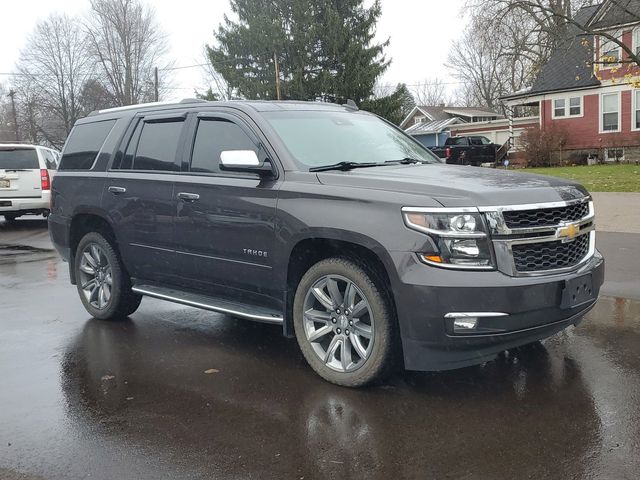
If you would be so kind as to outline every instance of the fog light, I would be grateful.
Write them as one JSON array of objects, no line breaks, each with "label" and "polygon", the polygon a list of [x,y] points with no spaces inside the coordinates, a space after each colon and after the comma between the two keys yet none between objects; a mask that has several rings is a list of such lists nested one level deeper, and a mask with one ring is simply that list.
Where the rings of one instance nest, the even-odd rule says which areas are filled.
[{"label": "fog light", "polygon": [[454,331],[466,331],[471,330],[476,328],[478,324],[478,317],[464,317],[466,318],[461,318],[454,320]]}]

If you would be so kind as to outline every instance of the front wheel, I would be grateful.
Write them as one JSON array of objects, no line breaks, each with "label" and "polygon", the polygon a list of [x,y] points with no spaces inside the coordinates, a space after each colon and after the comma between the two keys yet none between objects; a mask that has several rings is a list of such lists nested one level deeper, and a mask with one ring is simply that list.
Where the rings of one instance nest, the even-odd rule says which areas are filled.
[{"label": "front wheel", "polygon": [[85,309],[94,317],[98,319],[122,319],[136,311],[141,301],[141,296],[132,292],[129,278],[123,267],[116,251],[106,238],[98,232],[90,232],[81,239],[78,245],[75,256],[75,268],[78,292]]},{"label": "front wheel", "polygon": [[384,377],[391,370],[395,345],[394,313],[389,300],[374,277],[354,262],[340,258],[331,258],[319,262],[309,269],[299,283],[294,300],[293,313],[296,337],[302,352],[310,366],[323,378],[335,384],[352,387],[362,386]]}]

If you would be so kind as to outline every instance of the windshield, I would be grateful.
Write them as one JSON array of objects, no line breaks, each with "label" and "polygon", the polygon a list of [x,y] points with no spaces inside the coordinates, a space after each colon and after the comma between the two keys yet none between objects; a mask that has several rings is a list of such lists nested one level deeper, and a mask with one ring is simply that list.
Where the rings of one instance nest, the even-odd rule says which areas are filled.
[{"label": "windshield", "polygon": [[35,149],[31,148],[19,148],[0,148],[0,169],[8,170],[31,169],[38,169],[39,167],[37,154]]},{"label": "windshield", "polygon": [[377,117],[362,112],[332,111],[281,111],[277,112],[266,112],[265,116],[297,162],[305,169],[331,165],[338,162],[369,163],[381,163],[406,159],[413,159],[429,163],[442,163],[439,159],[425,148],[400,131],[392,127]]}]

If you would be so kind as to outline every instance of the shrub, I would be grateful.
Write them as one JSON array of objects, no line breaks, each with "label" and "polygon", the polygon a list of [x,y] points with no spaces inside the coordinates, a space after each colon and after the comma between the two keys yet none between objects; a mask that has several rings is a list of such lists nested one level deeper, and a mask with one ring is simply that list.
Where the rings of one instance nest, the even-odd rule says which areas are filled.
[{"label": "shrub", "polygon": [[553,154],[560,151],[566,142],[567,135],[563,128],[552,126],[542,129],[538,126],[534,126],[526,129],[521,135],[520,140],[522,146],[525,153],[526,161],[526,166],[530,167],[549,166],[560,163],[559,156]]}]

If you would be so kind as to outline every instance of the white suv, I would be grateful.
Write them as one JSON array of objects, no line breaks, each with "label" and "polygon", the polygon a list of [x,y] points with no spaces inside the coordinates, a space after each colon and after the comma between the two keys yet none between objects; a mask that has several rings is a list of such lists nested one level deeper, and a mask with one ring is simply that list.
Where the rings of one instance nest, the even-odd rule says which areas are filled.
[{"label": "white suv", "polygon": [[4,216],[7,221],[14,221],[17,217],[28,214],[42,215],[46,217],[49,213],[51,180],[57,169],[61,154],[55,150],[41,146],[22,144],[7,144],[0,143],[0,215]]}]

